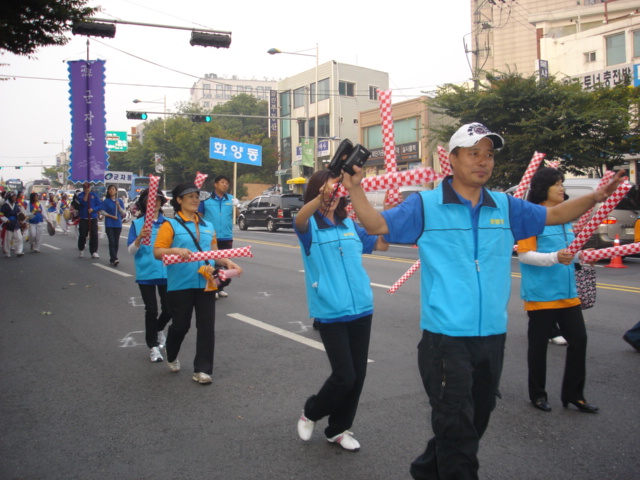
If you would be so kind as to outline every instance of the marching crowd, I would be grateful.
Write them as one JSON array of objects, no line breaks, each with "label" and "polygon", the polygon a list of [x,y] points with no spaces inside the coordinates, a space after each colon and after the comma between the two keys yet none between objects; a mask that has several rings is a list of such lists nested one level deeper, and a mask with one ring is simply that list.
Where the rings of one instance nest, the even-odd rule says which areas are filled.
[{"label": "marching crowd", "polygon": [[[351,431],[365,379],[373,312],[373,297],[361,255],[388,248],[389,243],[417,244],[421,263],[421,336],[418,347],[418,366],[429,402],[433,436],[409,468],[413,479],[478,479],[478,448],[496,404],[504,357],[513,244],[519,240],[523,282],[521,294],[529,317],[529,396],[534,407],[546,412],[552,411],[546,391],[546,346],[556,324],[569,344],[561,398],[564,407],[573,406],[583,413],[596,413],[599,409],[584,397],[586,333],[575,286],[572,264],[580,259],[564,251],[572,237],[570,221],[611,195],[625,173],[620,171],[607,186],[577,199],[565,200],[561,174],[544,169],[533,179],[532,189],[536,195],[527,201],[485,189],[494,167],[494,151],[504,146],[504,139],[477,122],[462,126],[449,140],[452,175],[445,178],[436,189],[413,195],[396,207],[378,213],[369,203],[362,187],[363,169],[354,166],[354,174],[318,171],[309,180],[302,208],[293,222],[304,265],[309,316],[315,318],[332,372],[317,392],[306,399],[296,427],[303,442],[311,439],[316,423],[327,416],[326,440],[352,452],[361,448]],[[141,216],[132,222],[128,238],[128,252],[135,257],[136,278],[145,306],[145,336],[151,362],[163,362],[163,345],[170,372],[180,372],[179,353],[195,312],[196,342],[192,381],[210,385],[214,361],[216,299],[225,296],[220,268],[242,273],[242,268],[226,257],[211,262],[190,260],[192,252],[232,248],[233,207],[238,201],[228,193],[229,179],[218,175],[210,198],[201,202],[199,186],[183,182],[173,189],[171,202],[176,218],[163,218],[161,207],[168,201],[158,190],[153,212],[147,212],[149,190],[142,192],[136,206]],[[18,256],[23,256],[23,232],[27,232],[32,252],[39,252],[45,225],[77,219],[79,256],[83,257],[88,235],[91,258],[98,258],[98,218],[104,216],[112,267],[118,265],[118,242],[126,209],[110,185],[104,199],[99,199],[88,182],[73,199],[39,199],[34,193],[27,202],[13,191],[2,197],[3,247],[7,257],[13,245]],[[357,225],[346,215],[346,200],[335,196],[335,186],[340,181],[349,192],[352,205],[363,227]],[[164,266],[163,255],[176,255],[184,261]]]}]

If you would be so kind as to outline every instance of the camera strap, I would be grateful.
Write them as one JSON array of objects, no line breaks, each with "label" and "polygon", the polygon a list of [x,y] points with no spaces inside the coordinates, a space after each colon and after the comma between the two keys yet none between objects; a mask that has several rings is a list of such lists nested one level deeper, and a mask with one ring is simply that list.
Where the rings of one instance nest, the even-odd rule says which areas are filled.
[{"label": "camera strap", "polygon": [[[192,231],[187,227],[185,222],[181,218],[179,212],[175,217],[179,224],[181,224],[191,237],[197,249],[201,252],[203,251],[198,241]],[[210,266],[210,264],[208,260],[204,260],[205,264],[209,266]]]}]

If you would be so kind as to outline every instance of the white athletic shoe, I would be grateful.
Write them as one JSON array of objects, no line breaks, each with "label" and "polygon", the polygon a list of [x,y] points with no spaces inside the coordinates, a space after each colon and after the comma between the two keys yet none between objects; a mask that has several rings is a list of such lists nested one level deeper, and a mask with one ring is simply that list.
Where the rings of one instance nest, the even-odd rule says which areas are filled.
[{"label": "white athletic shoe", "polygon": [[343,448],[349,451],[357,451],[360,449],[360,445],[358,441],[352,436],[354,432],[346,431],[331,438],[327,438],[327,441],[331,443],[337,443]]},{"label": "white athletic shoe", "polygon": [[195,372],[192,377],[193,381],[197,382],[201,384],[208,384],[212,383],[212,379],[211,376],[203,372]]},{"label": "white athletic shoe", "polygon": [[163,362],[163,358],[159,348],[157,347],[153,347],[150,351],[150,361],[155,363],[156,362]]},{"label": "white athletic shoe", "polygon": [[173,372],[179,372],[180,370],[180,364],[179,359],[175,358],[177,359],[173,362],[168,362],[168,366],[172,373]]},{"label": "white athletic shoe", "polygon": [[308,441],[311,437],[314,429],[315,422],[310,420],[305,416],[303,411],[298,421],[297,425],[297,429],[299,437],[304,441]]}]

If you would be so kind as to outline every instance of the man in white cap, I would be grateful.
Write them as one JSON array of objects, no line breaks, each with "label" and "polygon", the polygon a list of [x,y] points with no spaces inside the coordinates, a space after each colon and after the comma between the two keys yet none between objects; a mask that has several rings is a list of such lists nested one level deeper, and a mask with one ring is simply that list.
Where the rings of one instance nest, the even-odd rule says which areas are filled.
[{"label": "man in white cap", "polygon": [[432,408],[431,420],[434,437],[428,442],[425,452],[412,463],[410,472],[414,479],[477,479],[479,466],[477,456],[479,441],[487,427],[491,412],[494,408],[502,368],[507,322],[507,306],[510,295],[512,250],[514,241],[540,234],[545,225],[563,224],[577,217],[613,192],[624,175],[623,171],[617,174],[609,185],[588,195],[548,208],[523,201],[502,193],[491,192],[483,187],[491,176],[494,165],[494,151],[505,145],[503,138],[479,123],[464,124],[451,138],[449,144],[453,175],[444,179],[436,189],[410,196],[399,206],[381,213],[375,211],[368,202],[361,186],[362,172],[357,166],[353,177],[345,173],[343,181],[359,219],[369,234],[384,234],[387,242],[418,245],[421,264],[421,320],[422,338],[418,347],[419,371]]}]

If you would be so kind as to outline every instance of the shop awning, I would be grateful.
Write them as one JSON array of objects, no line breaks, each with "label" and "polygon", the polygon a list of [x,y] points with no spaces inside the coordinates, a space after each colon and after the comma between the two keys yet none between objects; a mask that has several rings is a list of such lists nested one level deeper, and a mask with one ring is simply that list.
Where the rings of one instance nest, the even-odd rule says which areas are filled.
[{"label": "shop awning", "polygon": [[307,179],[303,177],[294,177],[296,178],[292,178],[286,181],[287,184],[305,184],[307,183]]}]

